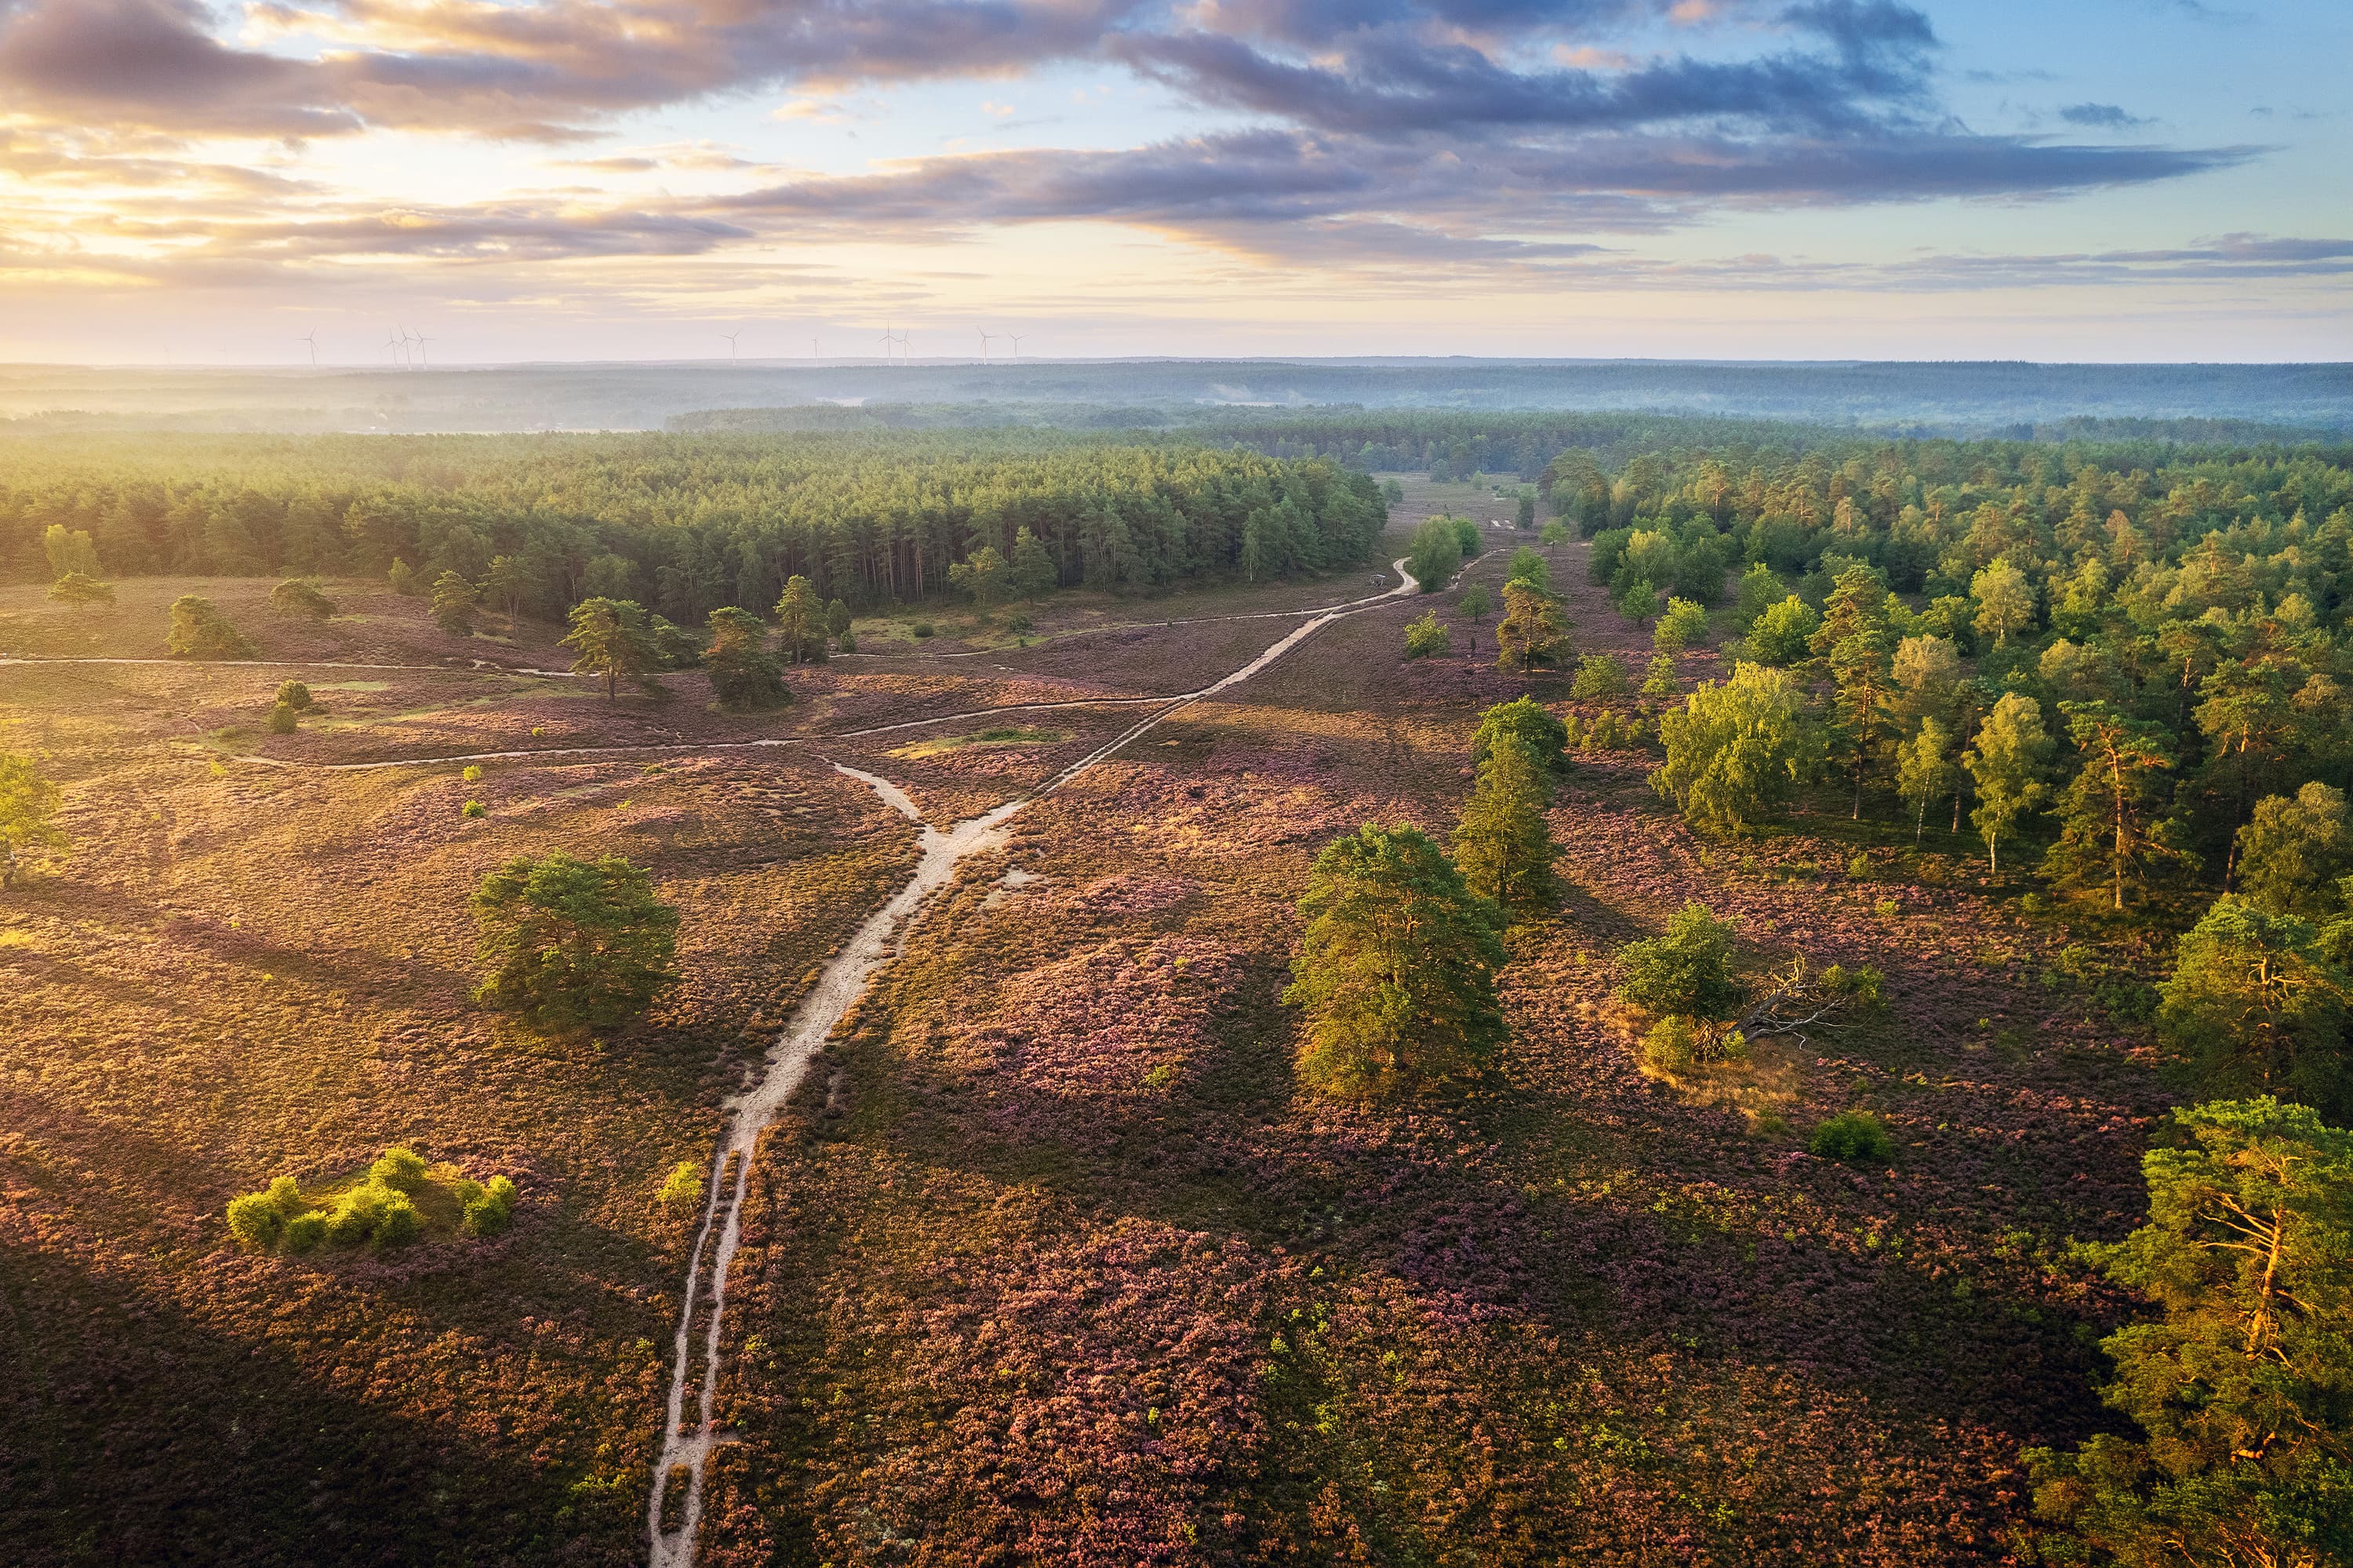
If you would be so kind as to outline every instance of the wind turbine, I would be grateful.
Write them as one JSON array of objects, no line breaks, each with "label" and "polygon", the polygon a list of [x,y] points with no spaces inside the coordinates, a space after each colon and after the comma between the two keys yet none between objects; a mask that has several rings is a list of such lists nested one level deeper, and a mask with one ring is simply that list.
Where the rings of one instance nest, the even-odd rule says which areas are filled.
[{"label": "wind turbine", "polygon": [[891,361],[892,345],[898,341],[893,335],[891,326],[886,323],[885,330],[881,338],[884,347],[884,356],[886,364]]},{"label": "wind turbine", "polygon": [[898,336],[896,340],[902,350],[902,363],[911,360],[912,356],[911,340],[908,334],[902,334]]},{"label": "wind turbine", "polygon": [[814,364],[819,357],[819,341],[818,336],[813,335],[810,340],[812,347],[812,360]]},{"label": "wind turbine", "polygon": [[433,340],[424,334],[418,334],[416,339],[419,357],[425,368],[429,368],[429,354],[425,345]]},{"label": "wind turbine", "polygon": [[989,363],[990,355],[990,345],[994,340],[995,334],[988,334],[985,329],[977,329],[983,348],[984,364]]},{"label": "wind turbine", "polygon": [[411,369],[417,368],[417,352],[415,346],[422,344],[424,340],[419,335],[409,334],[404,326],[401,330],[404,340],[410,347],[408,361]]},{"label": "wind turbine", "polygon": [[738,364],[737,354],[737,342],[742,334],[740,328],[736,333],[716,334],[729,342],[731,349],[731,365]]},{"label": "wind turbine", "polygon": [[400,362],[401,339],[396,332],[388,334],[385,347],[389,363],[397,367]]},{"label": "wind turbine", "polygon": [[1007,334],[1014,345],[1014,357],[1017,363],[1020,360],[1020,344],[1022,341],[1022,334]]},{"label": "wind turbine", "polygon": [[311,366],[315,368],[318,363],[316,340],[315,342],[315,329],[299,340],[304,342],[309,345]]}]

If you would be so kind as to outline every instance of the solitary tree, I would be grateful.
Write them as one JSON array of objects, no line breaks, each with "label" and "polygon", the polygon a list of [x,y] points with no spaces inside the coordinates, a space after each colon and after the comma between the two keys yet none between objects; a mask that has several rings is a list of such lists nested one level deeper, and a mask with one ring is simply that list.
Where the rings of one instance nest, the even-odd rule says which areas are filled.
[{"label": "solitary tree", "polygon": [[1998,646],[2005,643],[2008,634],[2032,626],[2036,596],[2025,574],[2004,558],[1998,558],[1975,574],[1971,582],[1971,596],[1978,607],[1974,621],[1975,630],[1993,636]]},{"label": "solitary tree", "polygon": [[1564,723],[1531,697],[1523,696],[1507,703],[1494,705],[1482,712],[1474,734],[1473,763],[1482,763],[1495,748],[1507,743],[1524,747],[1547,770],[1557,771],[1566,766],[1567,732]]},{"label": "solitary tree", "polygon": [[1460,535],[1451,517],[1436,516],[1426,519],[1417,528],[1409,546],[1405,568],[1423,593],[1435,593],[1445,587],[1461,563],[1464,555]]},{"label": "solitary tree", "polygon": [[738,607],[727,606],[713,610],[709,619],[710,641],[701,655],[717,701],[725,707],[747,709],[778,706],[791,702],[791,694],[784,683],[782,662],[766,646],[767,628],[757,617]]},{"label": "solitary tree", "polygon": [[636,677],[655,667],[657,661],[641,607],[631,601],[593,597],[575,606],[569,615],[570,630],[561,642],[575,653],[575,670],[604,678],[609,700],[617,694],[618,679],[625,676]]},{"label": "solitary tree", "polygon": [[2160,1316],[2120,1330],[2102,1342],[2116,1373],[2102,1391],[2104,1401],[2137,1424],[2140,1436],[2099,1435],[2074,1454],[2029,1450],[2037,1515],[2072,1532],[2105,1560],[2138,1568],[2237,1564],[2326,1568],[2353,1561],[2353,1134],[2327,1125],[2310,1107],[2264,1098],[2208,1104],[2173,1113],[2189,1147],[2158,1147],[2142,1160],[2149,1192],[2149,1221],[2123,1242],[2096,1249],[2108,1277],[2153,1301]]},{"label": "solitary tree", "polygon": [[781,650],[788,663],[800,664],[822,651],[818,645],[822,626],[822,604],[812,584],[805,577],[795,575],[789,578],[776,608]]},{"label": "solitary tree", "polygon": [[2113,909],[2124,908],[2127,885],[2138,885],[2156,864],[2185,858],[2170,844],[2160,818],[2159,776],[2175,766],[2163,727],[2155,722],[2129,718],[2103,703],[2062,703],[2083,761],[2080,772],[2060,798],[2063,834],[2047,857],[2047,869],[2065,886],[2086,889],[2107,883]]},{"label": "solitary tree", "polygon": [[234,660],[253,658],[256,649],[206,599],[188,594],[174,600],[168,612],[167,650],[173,656],[216,660]]},{"label": "solitary tree", "polygon": [[1736,923],[1717,919],[1703,904],[1689,900],[1670,919],[1662,935],[1629,944],[1619,955],[1624,978],[1618,993],[1621,1000],[1657,1014],[1715,1019],[1728,1012],[1743,994],[1732,973]]},{"label": "solitary tree", "polygon": [[1479,766],[1477,782],[1451,839],[1455,861],[1469,891],[1514,913],[1531,913],[1548,907],[1553,900],[1552,863],[1557,853],[1545,815],[1552,795],[1551,772],[1545,760],[1514,738],[1492,747]]},{"label": "solitary tree", "polygon": [[1424,1089],[1476,1074],[1505,1035],[1493,977],[1505,960],[1497,906],[1470,892],[1454,866],[1418,828],[1367,825],[1332,844],[1318,857],[1300,908],[1308,922],[1285,1001],[1307,1012],[1309,1040],[1299,1065],[1303,1078],[1325,1093],[1370,1100]]},{"label": "solitary tree", "polygon": [[49,821],[62,803],[58,788],[37,769],[30,757],[0,753],[0,893],[13,889],[22,852],[43,848],[61,848],[68,842],[67,836]]},{"label": "solitary tree", "polygon": [[78,608],[97,604],[113,605],[116,598],[114,585],[75,570],[57,578],[47,591],[50,599]]},{"label": "solitary tree", "polygon": [[1524,579],[1508,580],[1502,590],[1506,611],[1495,633],[1499,649],[1498,666],[1508,670],[1515,664],[1525,674],[1539,663],[1553,664],[1570,656],[1569,630],[1554,598],[1541,588]]},{"label": "solitary tree", "polygon": [[2043,726],[2039,704],[2018,693],[2007,693],[1995,705],[1979,727],[1973,748],[1964,754],[1964,763],[1974,780],[1978,802],[1970,816],[1989,849],[1989,873],[1999,875],[1999,844],[2015,834],[2026,818],[2042,808],[2050,796],[2046,778],[2052,744]]},{"label": "solitary tree", "polygon": [[657,900],[646,873],[617,855],[588,863],[559,851],[538,859],[519,857],[487,874],[470,903],[480,927],[478,966],[484,975],[475,999],[543,1025],[610,1025],[634,1015],[679,978],[671,968],[679,915]]},{"label": "solitary tree", "polygon": [[2324,1104],[2337,1093],[2341,1076],[2341,1044],[2349,993],[2347,977],[2323,956],[2316,928],[2300,917],[2269,913],[2237,896],[2224,895],[2179,942],[2176,970],[2159,990],[2164,1001],[2158,1021],[2169,1037],[2202,1060],[2212,1093],[2286,1093]]},{"label": "solitary tree", "polygon": [[1572,535],[1568,525],[1556,518],[1546,523],[1538,533],[1539,539],[1556,562],[1559,546],[1568,541]]},{"label": "solitary tree", "polygon": [[1474,583],[1464,588],[1458,598],[1457,606],[1459,611],[1472,621],[1475,627],[1492,609],[1492,600],[1484,587]]},{"label": "solitary tree", "polygon": [[1656,792],[1675,801],[1688,822],[1715,831],[1738,832],[1774,815],[1812,770],[1820,747],[1803,714],[1802,692],[1787,672],[1743,662],[1727,682],[1704,682],[1686,697],[1683,708],[1661,714],[1658,730],[1667,756],[1649,779]]},{"label": "solitary tree", "polygon": [[433,582],[430,599],[430,615],[443,630],[453,635],[465,635],[472,632],[479,597],[472,584],[455,570],[444,570]]},{"label": "solitary tree", "polygon": [[1653,644],[1655,652],[1672,654],[1703,641],[1708,630],[1708,618],[1704,608],[1694,600],[1671,596],[1653,628]]}]

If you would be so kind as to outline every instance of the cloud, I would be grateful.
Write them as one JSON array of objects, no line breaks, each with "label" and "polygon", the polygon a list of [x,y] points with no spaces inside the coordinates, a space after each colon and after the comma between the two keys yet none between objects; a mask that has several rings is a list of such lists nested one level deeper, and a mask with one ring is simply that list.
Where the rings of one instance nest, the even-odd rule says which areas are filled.
[{"label": "cloud", "polygon": [[2150,120],[2132,115],[2117,105],[2084,102],[2061,108],[2058,111],[2060,119],[2071,124],[2084,127],[2120,130],[2136,128],[2153,123]]},{"label": "cloud", "polygon": [[363,123],[315,65],[228,48],[207,30],[213,17],[197,0],[47,0],[47,4],[16,4],[0,25],[0,90],[14,115],[42,113],[69,124],[84,118],[184,133],[225,132],[290,138],[355,132]]}]

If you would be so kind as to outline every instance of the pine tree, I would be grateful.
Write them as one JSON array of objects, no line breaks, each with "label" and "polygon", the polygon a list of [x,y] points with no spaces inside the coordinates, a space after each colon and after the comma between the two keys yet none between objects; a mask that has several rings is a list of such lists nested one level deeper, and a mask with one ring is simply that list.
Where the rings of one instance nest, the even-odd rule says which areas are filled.
[{"label": "pine tree", "polygon": [[797,665],[807,662],[821,652],[819,633],[823,625],[821,601],[808,578],[797,574],[789,578],[775,609],[779,635],[780,649],[787,662]]},{"label": "pine tree", "polygon": [[1515,664],[1525,674],[1539,663],[1553,664],[1572,656],[1567,626],[1553,597],[1531,583],[1517,579],[1504,583],[1502,593],[1506,609],[1495,633],[1499,650],[1498,666],[1508,670]]},{"label": "pine tree", "polygon": [[2124,909],[2128,887],[2138,887],[2156,865],[2186,859],[2173,845],[2160,817],[2160,777],[2176,764],[2162,725],[2121,715],[2105,703],[2062,703],[2083,760],[2080,771],[2060,799],[2063,834],[2047,856],[2046,869],[2060,885],[2080,890],[2107,885],[2113,909]]},{"label": "pine tree", "polygon": [[618,680],[624,676],[637,676],[655,667],[657,661],[641,607],[631,601],[596,597],[582,600],[569,614],[570,630],[561,643],[575,652],[575,671],[604,677],[609,699],[617,694]]},{"label": "pine tree", "polygon": [[709,619],[710,641],[702,656],[716,699],[726,707],[744,709],[772,707],[791,702],[791,694],[784,683],[781,661],[766,648],[767,628],[757,617],[739,608],[729,605],[713,610]]},{"label": "pine tree", "polygon": [[1551,866],[1557,854],[1545,815],[1553,795],[1550,770],[1530,748],[1511,738],[1491,748],[1479,767],[1477,782],[1452,838],[1454,859],[1470,891],[1514,913],[1532,913],[1550,906],[1554,895]]},{"label": "pine tree", "polygon": [[1003,556],[993,546],[983,546],[965,561],[952,564],[949,571],[951,585],[967,594],[985,614],[1003,595],[1008,586],[1009,572]]},{"label": "pine tree", "polygon": [[1506,959],[1498,934],[1502,912],[1467,889],[1458,870],[1419,829],[1369,824],[1332,844],[1319,856],[1299,908],[1308,922],[1285,1001],[1307,1012],[1309,1039],[1299,1065],[1303,1079],[1325,1093],[1347,1098],[1379,1099],[1476,1075],[1505,1035],[1493,980]]},{"label": "pine tree", "polygon": [[2270,913],[2240,897],[2224,895],[2179,941],[2175,972],[2161,987],[2160,1027],[2177,1044],[2202,1061],[2208,1093],[2279,1093],[2320,1105],[2333,1102],[2343,1085],[2342,1046],[2348,1002],[2353,1002],[2347,977],[2323,952],[2320,934],[2311,923],[2295,916]]},{"label": "pine tree", "polygon": [[1894,694],[1886,655],[1884,632],[1862,631],[1843,640],[1830,650],[1827,662],[1835,682],[1839,721],[1835,732],[1839,747],[1846,755],[1852,782],[1852,818],[1859,821],[1866,781],[1878,766]]},{"label": "pine tree", "polygon": [[679,978],[672,969],[678,913],[657,900],[646,873],[621,857],[608,855],[590,863],[558,851],[539,859],[518,857],[486,874],[470,904],[481,929],[477,962],[486,973],[475,999],[545,1025],[612,1024],[634,1015]]},{"label": "pine tree", "polygon": [[477,591],[469,581],[454,570],[445,570],[436,579],[431,589],[430,610],[432,618],[443,630],[453,635],[464,635],[471,633],[478,602]]}]

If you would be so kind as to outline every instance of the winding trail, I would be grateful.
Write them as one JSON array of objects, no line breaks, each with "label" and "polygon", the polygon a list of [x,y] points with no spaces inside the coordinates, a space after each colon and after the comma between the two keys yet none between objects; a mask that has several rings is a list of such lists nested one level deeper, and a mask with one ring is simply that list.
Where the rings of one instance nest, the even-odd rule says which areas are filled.
[{"label": "winding trail", "polygon": [[[836,771],[870,785],[891,807],[922,826],[921,856],[911,880],[867,920],[826,967],[768,1054],[760,1078],[731,1104],[728,1128],[714,1152],[706,1210],[691,1251],[677,1333],[662,1446],[655,1465],[648,1520],[650,1568],[691,1568],[695,1559],[707,1461],[713,1447],[731,1440],[719,1432],[714,1417],[728,1270],[741,1240],[741,1214],[760,1138],[805,1076],[810,1060],[865,990],[875,970],[902,949],[912,918],[933,894],[949,884],[965,857],[1002,846],[1005,822],[1028,804],[1060,789],[1182,709],[1229,689],[1262,672],[1324,625],[1415,591],[1418,586],[1399,560],[1398,587],[1382,594],[1324,609],[1247,663],[1208,687],[1166,698],[1120,699],[1159,705],[1155,711],[1039,787],[943,832],[926,825],[913,800],[889,780],[835,763]],[[667,1493],[673,1483],[686,1488],[675,1530],[662,1527]],[[698,1317],[702,1319],[700,1378],[695,1377]],[[691,1383],[696,1410],[691,1425],[685,1414]],[[942,721],[932,719],[886,726],[890,730]]]}]

